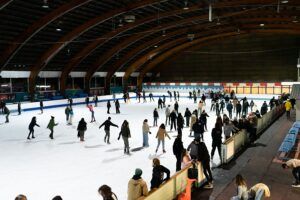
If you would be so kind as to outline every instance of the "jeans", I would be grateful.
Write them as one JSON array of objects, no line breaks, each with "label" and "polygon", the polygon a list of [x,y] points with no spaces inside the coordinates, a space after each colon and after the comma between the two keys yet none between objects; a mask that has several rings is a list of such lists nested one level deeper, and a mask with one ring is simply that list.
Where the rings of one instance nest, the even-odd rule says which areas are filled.
[{"label": "jeans", "polygon": [[296,180],[296,184],[300,184],[300,167],[295,167],[297,168],[293,168],[292,173],[294,177]]},{"label": "jeans", "polygon": [[201,161],[203,169],[204,174],[208,182],[212,182],[212,180],[213,180],[211,171],[210,166],[209,160],[205,161]]},{"label": "jeans", "polygon": [[148,138],[148,132],[143,132],[143,147],[149,147]]},{"label": "jeans", "polygon": [[128,137],[126,137],[122,136],[124,143],[124,147],[125,145],[124,149],[124,153],[129,153],[129,144]]},{"label": "jeans", "polygon": [[156,150],[157,151],[160,145],[161,142],[162,144],[163,150],[165,150],[165,143],[164,139],[162,140],[158,139],[158,144]]},{"label": "jeans", "polygon": [[171,126],[170,130],[174,129],[173,128],[173,125],[176,131],[176,121],[174,120],[175,121],[171,120]]},{"label": "jeans", "polygon": [[157,119],[159,118],[155,117],[154,118],[153,126],[157,126]]}]

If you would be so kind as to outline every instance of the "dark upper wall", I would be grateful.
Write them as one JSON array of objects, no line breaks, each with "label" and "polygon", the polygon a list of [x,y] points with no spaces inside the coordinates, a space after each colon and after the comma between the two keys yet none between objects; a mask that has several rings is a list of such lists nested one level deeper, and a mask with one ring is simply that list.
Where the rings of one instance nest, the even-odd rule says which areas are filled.
[{"label": "dark upper wall", "polygon": [[[252,34],[246,37],[236,37],[194,49],[188,49],[172,57],[165,62],[160,64],[155,71],[160,72],[160,77],[155,79],[157,81],[252,81],[273,81],[296,80],[297,76],[296,65],[300,47],[300,36],[276,35],[260,35]],[[248,52],[246,53],[236,53],[238,52]]]}]

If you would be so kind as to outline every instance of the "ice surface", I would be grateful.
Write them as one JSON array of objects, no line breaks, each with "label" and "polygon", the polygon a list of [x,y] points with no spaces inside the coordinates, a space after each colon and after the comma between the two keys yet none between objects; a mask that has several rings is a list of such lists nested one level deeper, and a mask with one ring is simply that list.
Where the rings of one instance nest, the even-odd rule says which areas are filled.
[{"label": "ice surface", "polygon": [[[153,120],[153,110],[157,105],[157,101],[150,103],[147,97],[148,103],[138,103],[132,99],[130,104],[125,104],[121,100],[121,114],[116,116],[114,104],[112,105],[111,114],[106,114],[106,103],[99,103],[95,110],[96,123],[88,123],[85,140],[82,144],[78,141],[76,128],[79,120],[84,117],[86,121],[90,122],[90,112],[84,105],[74,106],[74,117],[72,126],[66,125],[64,108],[46,109],[42,115],[37,111],[25,112],[19,116],[14,113],[10,115],[10,123],[5,124],[3,114],[0,119],[0,200],[13,200],[17,194],[25,194],[29,200],[46,200],[60,194],[65,200],[92,200],[101,199],[97,193],[98,187],[104,184],[110,185],[120,200],[125,200],[127,196],[127,183],[134,173],[136,167],[143,169],[143,176],[149,187],[152,173],[151,158],[157,157],[161,158],[161,163],[171,170],[171,174],[175,173],[176,158],[172,153],[172,146],[177,132],[168,132],[172,139],[166,139],[166,147],[167,153],[163,154],[161,148],[155,156],[155,150],[157,143],[155,138],[158,127],[151,128],[152,134],[149,138],[150,147],[142,150],[142,121],[147,118],[151,127]],[[117,140],[120,128],[111,127],[111,145],[104,144],[104,129],[98,130],[99,126],[108,116],[112,116],[112,122],[120,126],[124,119],[128,120],[131,131],[130,147],[133,151],[129,156],[123,154],[123,140]],[[204,134],[205,141],[209,150],[211,150],[211,138],[210,133],[216,117],[214,112],[209,112],[208,127],[209,131]],[[35,133],[36,139],[27,142],[28,126],[33,116],[37,116],[37,123],[42,127],[35,127]],[[187,106],[192,111],[198,107],[192,101],[182,97],[179,102],[179,110],[183,115]],[[49,131],[46,127],[51,115],[55,116],[55,121],[60,124],[54,128],[54,140],[49,139]],[[183,128],[183,140],[185,148],[194,139],[189,136],[189,128]],[[159,110],[159,119],[158,124],[165,122],[164,110]],[[220,161],[216,151],[213,166]],[[260,95],[257,97],[269,99],[270,95]],[[263,101],[255,100],[259,109]],[[167,97],[167,103],[173,108],[174,100],[171,104]],[[210,99],[206,107],[210,107]]]}]

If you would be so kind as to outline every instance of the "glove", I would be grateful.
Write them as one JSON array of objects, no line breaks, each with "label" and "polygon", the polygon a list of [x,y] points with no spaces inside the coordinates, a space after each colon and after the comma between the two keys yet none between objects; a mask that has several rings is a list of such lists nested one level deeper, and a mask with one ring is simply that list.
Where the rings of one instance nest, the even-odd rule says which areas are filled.
[{"label": "glove", "polygon": [[120,137],[118,137],[118,140],[120,140]]},{"label": "glove", "polygon": [[148,133],[151,134],[151,132]]}]

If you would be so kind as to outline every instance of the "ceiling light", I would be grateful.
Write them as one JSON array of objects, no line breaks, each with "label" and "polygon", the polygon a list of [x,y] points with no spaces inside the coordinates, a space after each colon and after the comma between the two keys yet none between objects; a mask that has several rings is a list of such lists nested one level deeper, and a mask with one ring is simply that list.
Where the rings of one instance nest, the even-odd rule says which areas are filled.
[{"label": "ceiling light", "polygon": [[188,10],[189,9],[188,5],[188,1],[184,1],[186,2],[183,4],[185,4],[183,8],[183,10]]},{"label": "ceiling light", "polygon": [[221,25],[219,18],[218,17],[216,25]]},{"label": "ceiling light", "polygon": [[124,17],[124,21],[128,23],[132,23],[135,22],[135,16],[133,15],[125,15]]},{"label": "ceiling light", "polygon": [[262,27],[264,27],[266,25],[262,23],[262,24],[259,25]]},{"label": "ceiling light", "polygon": [[285,4],[289,2],[288,0],[282,0],[281,3]]},{"label": "ceiling light", "polygon": [[154,48],[157,48],[159,46],[155,45]]},{"label": "ceiling light", "polygon": [[165,37],[166,35],[165,30],[162,31],[162,36]]},{"label": "ceiling light", "polygon": [[60,28],[56,28],[57,33],[58,32],[62,31],[62,29]]},{"label": "ceiling light", "polygon": [[44,0],[43,3],[42,7],[45,8],[49,8],[48,1],[49,0]]},{"label": "ceiling light", "polygon": [[122,19],[120,19],[119,22],[118,26],[121,27],[123,26]]}]

